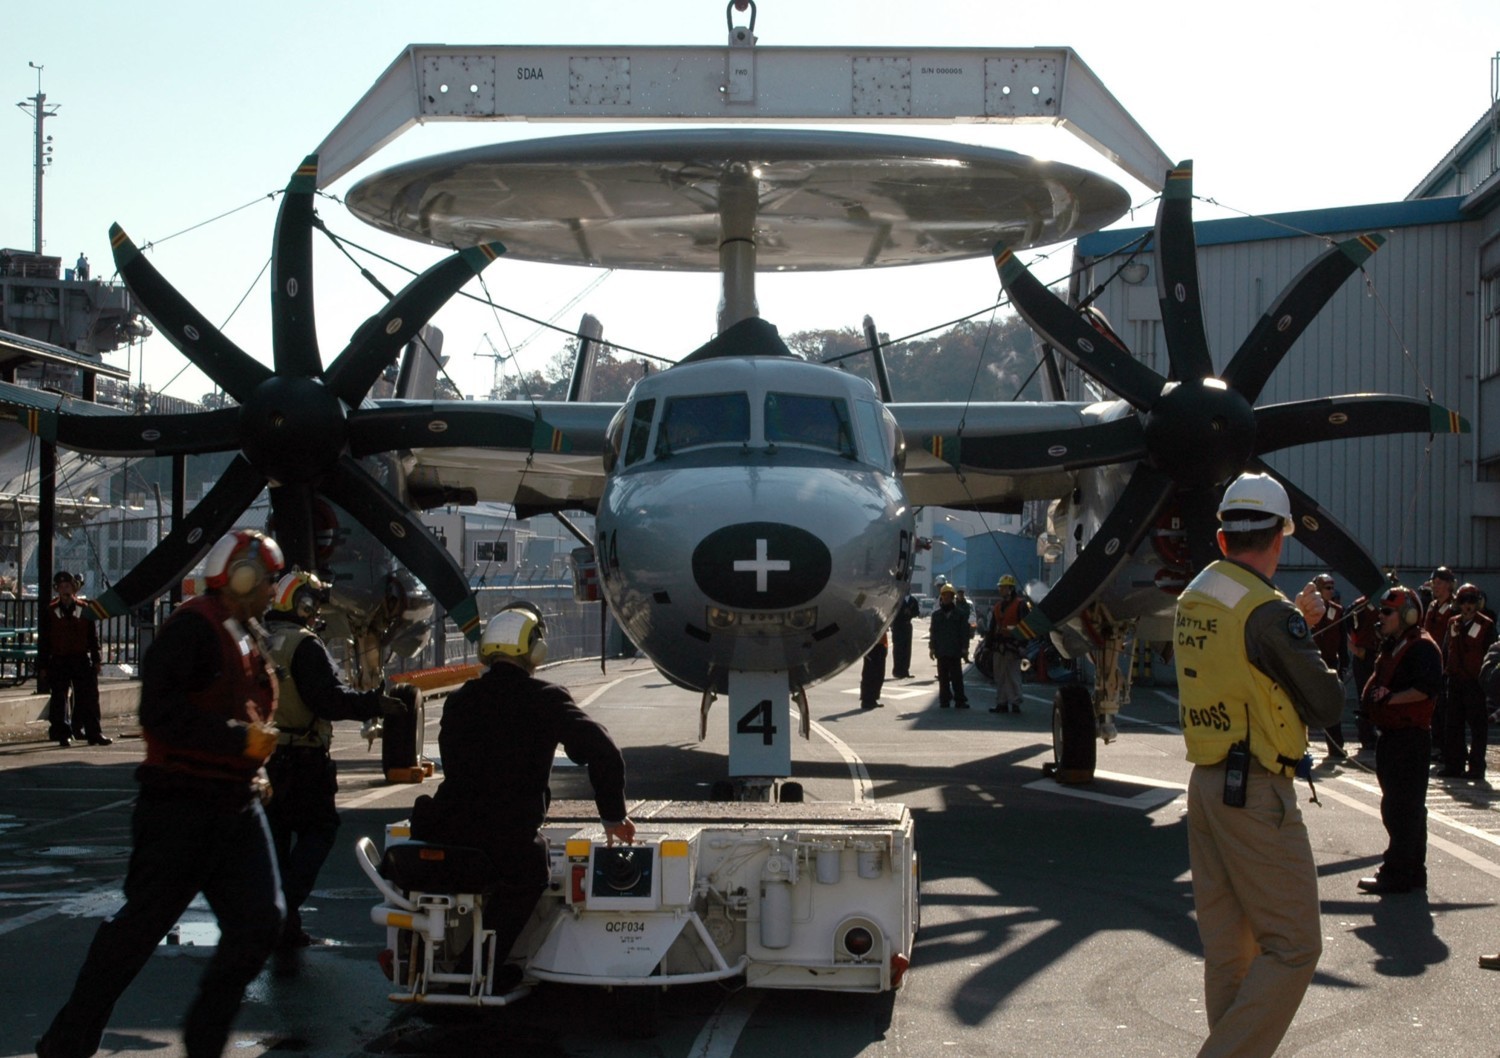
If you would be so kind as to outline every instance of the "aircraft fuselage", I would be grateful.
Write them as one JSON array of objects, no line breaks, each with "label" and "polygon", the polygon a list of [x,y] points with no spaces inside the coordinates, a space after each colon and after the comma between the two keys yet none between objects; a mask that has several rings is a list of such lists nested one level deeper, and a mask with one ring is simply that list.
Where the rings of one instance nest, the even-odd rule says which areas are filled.
[{"label": "aircraft fuselage", "polygon": [[637,383],[610,433],[614,463],[596,514],[603,593],[630,637],[670,678],[688,687],[724,691],[729,672],[786,672],[796,686],[827,678],[862,657],[878,640],[910,585],[914,517],[899,479],[902,445],[899,431],[867,381],[839,370],[785,357],[734,357],[681,365]]}]

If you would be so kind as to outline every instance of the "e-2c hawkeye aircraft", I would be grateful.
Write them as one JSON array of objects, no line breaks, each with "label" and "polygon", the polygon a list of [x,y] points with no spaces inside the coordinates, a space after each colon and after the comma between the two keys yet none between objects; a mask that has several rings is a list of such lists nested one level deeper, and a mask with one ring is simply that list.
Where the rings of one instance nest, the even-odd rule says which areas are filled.
[{"label": "e-2c hawkeye aircraft", "polygon": [[[172,585],[269,485],[276,534],[292,563],[318,566],[316,513],[330,500],[366,529],[416,576],[471,639],[483,620],[462,569],[417,521],[413,509],[466,496],[514,503],[518,514],[592,510],[604,598],[632,641],[675,683],[701,692],[704,721],[715,695],[728,695],[729,774],[745,796],[766,797],[791,771],[792,700],[807,735],[806,688],[859,660],[880,637],[909,586],[920,505],[1015,511],[1024,500],[1068,498],[1064,516],[1084,526],[1069,569],[1039,602],[1022,632],[1093,652],[1107,673],[1124,627],[1171,612],[1170,593],[1121,595],[1114,581],[1153,526],[1170,514],[1186,527],[1191,566],[1209,560],[1214,498],[1221,483],[1283,446],[1333,438],[1463,427],[1461,420],[1423,399],[1361,395],[1255,408],[1260,387],[1320,307],[1381,241],[1367,234],[1316,258],[1276,301],[1223,371],[1216,373],[1204,338],[1191,219],[1191,164],[1169,172],[1157,222],[1158,280],[1172,372],[1165,379],[1133,358],[1102,320],[1071,308],[1028,273],[1014,252],[1092,232],[1123,215],[1129,200],[1117,184],[1082,169],[982,147],[898,136],[740,128],[582,135],[495,145],[409,162],[362,179],[346,197],[354,215],[387,231],[455,249],[357,329],[347,345],[325,368],[315,338],[311,272],[317,156],[308,157],[289,182],[277,218],[272,262],[273,367],[243,352],[179,295],[117,225],[111,239],[119,272],[157,328],[239,405],[190,415],[122,415],[6,385],[0,395],[37,434],[64,447],[102,455],[131,456],[237,451],[223,477],[145,560],[94,604],[99,615],[126,612]],[[587,400],[588,361],[598,343],[584,342],[568,402],[368,400],[373,382],[452,293],[501,256],[617,268],[717,270],[723,279],[717,336],[670,368],[640,379],[622,404]],[[992,255],[1013,305],[1052,347],[1119,397],[1097,402],[900,403],[890,394],[873,325],[866,323],[879,386],[838,368],[796,358],[756,310],[755,272],[891,266]],[[1367,592],[1384,582],[1377,565],[1325,510],[1283,478],[1297,512],[1300,541]],[[1094,695],[1061,696],[1054,724],[1058,757],[1088,755],[1118,704],[1105,676]],[[1110,636],[1068,634],[1108,600]],[[389,453],[383,481],[364,460]]]}]

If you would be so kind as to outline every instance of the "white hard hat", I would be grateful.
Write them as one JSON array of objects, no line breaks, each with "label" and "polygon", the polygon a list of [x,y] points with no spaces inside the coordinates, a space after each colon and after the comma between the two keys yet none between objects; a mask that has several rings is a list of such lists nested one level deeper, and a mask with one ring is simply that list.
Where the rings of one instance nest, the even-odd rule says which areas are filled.
[{"label": "white hard hat", "polygon": [[1218,517],[1222,524],[1226,513],[1263,514],[1262,518],[1236,518],[1230,528],[1234,531],[1246,531],[1270,528],[1281,522],[1283,535],[1291,535],[1294,530],[1289,498],[1281,484],[1268,474],[1243,473],[1227,487],[1218,509]]},{"label": "white hard hat", "polygon": [[481,662],[488,664],[502,657],[528,663],[533,667],[543,663],[546,655],[545,624],[539,611],[529,603],[514,602],[495,614],[489,621],[480,639],[478,654]]}]

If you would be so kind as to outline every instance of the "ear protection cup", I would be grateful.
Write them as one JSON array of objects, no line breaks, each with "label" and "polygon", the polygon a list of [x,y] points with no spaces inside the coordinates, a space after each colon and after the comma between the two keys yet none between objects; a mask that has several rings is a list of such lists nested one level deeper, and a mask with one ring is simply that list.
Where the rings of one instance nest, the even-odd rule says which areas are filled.
[{"label": "ear protection cup", "polygon": [[1399,616],[1403,628],[1415,627],[1422,619],[1422,608],[1419,598],[1409,589],[1399,587],[1388,590],[1381,598],[1380,605],[1395,610]]},{"label": "ear protection cup", "polygon": [[234,595],[246,595],[256,588],[259,583],[267,577],[267,572],[257,559],[243,559],[232,564],[229,569],[225,588]]}]

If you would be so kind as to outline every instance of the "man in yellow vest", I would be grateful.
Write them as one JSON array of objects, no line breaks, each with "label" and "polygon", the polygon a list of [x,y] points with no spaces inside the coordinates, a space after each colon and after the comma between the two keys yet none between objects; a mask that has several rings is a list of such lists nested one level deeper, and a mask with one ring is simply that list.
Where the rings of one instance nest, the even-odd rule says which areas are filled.
[{"label": "man in yellow vest", "polygon": [[1338,675],[1326,667],[1308,629],[1323,609],[1315,588],[1308,584],[1294,604],[1271,583],[1293,522],[1285,488],[1267,474],[1243,474],[1227,487],[1219,508],[1218,546],[1225,557],[1198,573],[1179,599],[1176,612],[1176,653],[1182,728],[1192,769],[1188,793],[1189,852],[1195,906],[1205,958],[1205,1006],[1210,1032],[1198,1056],[1271,1056],[1277,1049],[1312,978],[1322,951],[1316,868],[1294,789],[1294,776],[1307,753],[1309,725],[1320,728],[1336,722],[1345,704]]}]

